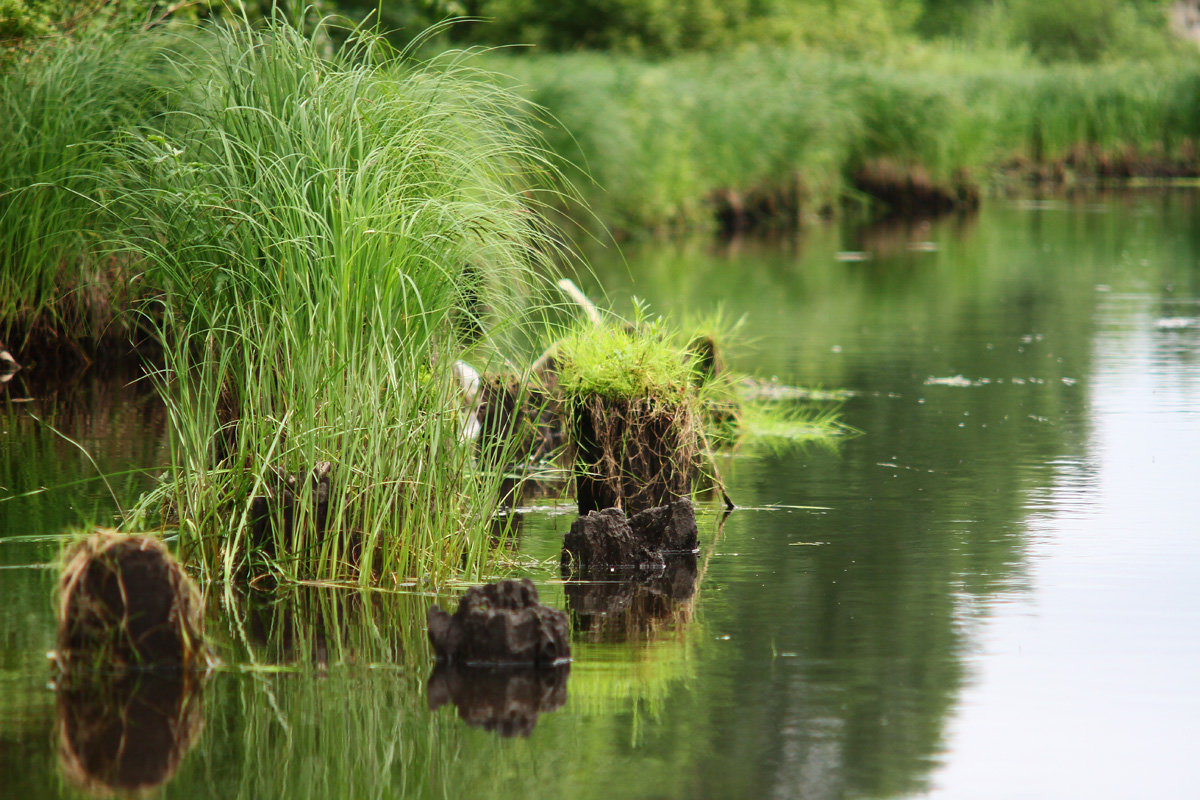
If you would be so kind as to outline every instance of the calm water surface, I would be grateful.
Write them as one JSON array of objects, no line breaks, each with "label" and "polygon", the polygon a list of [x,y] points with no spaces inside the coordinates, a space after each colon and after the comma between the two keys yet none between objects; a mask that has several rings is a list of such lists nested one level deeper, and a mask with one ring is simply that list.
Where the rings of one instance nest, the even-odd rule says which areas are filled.
[{"label": "calm water surface", "polygon": [[[484,691],[455,676],[433,676],[422,625],[430,596],[291,592],[273,597],[211,597],[210,626],[225,665],[202,685],[130,688],[122,697],[75,697],[49,689],[45,654],[53,645],[50,562],[64,527],[104,515],[138,489],[133,469],[163,463],[164,424],[153,403],[117,383],[80,381],[54,398],[11,385],[0,413],[0,496],[23,495],[0,503],[0,781],[6,797],[70,796],[135,783],[167,797],[562,797],[997,798],[1196,796],[1200,781],[1192,767],[1200,735],[1200,522],[1200,224],[1200,194],[1183,190],[1040,203],[996,201],[974,219],[869,229],[815,228],[796,240],[715,247],[705,243],[630,248],[623,261],[600,255],[595,269],[619,308],[635,293],[663,312],[723,307],[728,317],[744,315],[753,347],[732,356],[735,367],[786,383],[850,389],[842,416],[864,434],[827,448],[747,442],[722,466],[740,510],[721,522],[713,505],[704,514],[695,592],[680,603],[627,586],[564,588],[555,566],[570,507],[542,499],[522,518],[514,560],[538,582],[545,601],[573,612],[575,660],[564,683],[511,676]],[[112,757],[148,739],[165,743],[139,759]],[[110,494],[79,447],[86,447],[112,481]],[[505,738],[477,723],[487,722],[529,736]]]}]

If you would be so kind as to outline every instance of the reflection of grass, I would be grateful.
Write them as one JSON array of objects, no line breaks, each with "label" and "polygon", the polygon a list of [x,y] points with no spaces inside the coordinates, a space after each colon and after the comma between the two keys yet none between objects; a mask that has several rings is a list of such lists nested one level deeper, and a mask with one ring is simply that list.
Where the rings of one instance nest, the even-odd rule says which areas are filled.
[{"label": "reflection of grass", "polygon": [[283,590],[245,592],[235,598],[225,598],[213,607],[211,616],[222,620],[222,636],[239,659],[257,667],[328,668],[336,666],[393,664],[429,655],[424,629],[428,598],[419,595],[362,591],[351,589],[314,586],[293,586]]},{"label": "reflection of grass", "polygon": [[657,720],[662,714],[671,693],[691,683],[696,671],[695,637],[702,634],[703,626],[693,621],[686,630],[677,630],[647,643],[621,645],[573,643],[573,660],[568,693],[570,710],[586,716],[607,717],[613,715],[615,709],[625,709],[631,716],[630,744],[637,745],[644,722]]},{"label": "reflection of grass", "polygon": [[794,405],[757,401],[743,404],[739,426],[740,442],[748,444],[763,443],[773,447],[785,446],[789,443],[818,442],[833,448],[841,437],[858,432],[840,420],[840,411],[837,406],[810,404]]},{"label": "reflection of grass", "polygon": [[[95,522],[112,525],[118,505],[130,504],[147,483],[145,469],[163,458],[162,431],[164,416],[146,394],[122,385],[121,377],[106,379],[93,375],[91,380],[73,382],[58,398],[37,391],[38,399],[30,404],[0,404],[0,447],[7,454],[0,462],[0,537],[31,534],[49,534]],[[53,548],[39,550],[47,559],[52,556]]]}]

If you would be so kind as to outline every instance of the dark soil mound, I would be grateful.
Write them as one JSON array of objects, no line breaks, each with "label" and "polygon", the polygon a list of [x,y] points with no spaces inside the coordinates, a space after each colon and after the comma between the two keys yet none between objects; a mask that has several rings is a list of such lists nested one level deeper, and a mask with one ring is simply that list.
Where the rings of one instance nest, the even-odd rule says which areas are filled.
[{"label": "dark soil mound", "polygon": [[529,736],[536,725],[538,715],[556,710],[565,703],[567,696],[566,686],[569,673],[569,664],[550,667],[512,667],[504,668],[470,667],[438,662],[428,680],[427,695],[430,710],[434,710],[451,701],[458,709],[459,715],[467,724],[495,732],[504,737]]},{"label": "dark soil mound", "polygon": [[58,588],[58,658],[63,669],[94,666],[103,669],[152,666],[187,667],[204,658],[202,604],[198,589],[159,540],[151,537],[99,532],[77,543],[68,553]]},{"label": "dark soil mound", "polygon": [[561,566],[581,572],[591,572],[623,568],[660,570],[665,566],[664,554],[679,553],[694,553],[698,547],[698,535],[694,508],[687,498],[670,504],[645,510],[628,518],[618,508],[610,508],[600,512],[592,511],[576,520],[565,537],[561,558]]},{"label": "dark soil mound", "polygon": [[144,792],[162,784],[173,776],[181,761],[195,742],[202,728],[202,686],[194,673],[174,672],[169,674],[143,673],[113,681],[87,681],[59,690],[57,703],[59,755],[62,771],[77,788],[96,794]]},{"label": "dark soil mound", "polygon": [[685,498],[669,504],[644,510],[632,516],[629,520],[629,524],[635,536],[649,546],[663,553],[695,553],[698,549],[698,531],[694,507],[689,499]]},{"label": "dark soil mound", "polygon": [[463,664],[486,665],[553,665],[569,659],[568,621],[565,612],[539,604],[536,588],[528,579],[502,581],[469,589],[463,597],[455,614],[451,615],[435,605],[428,611],[428,634],[439,661]]},{"label": "dark soil mound", "polygon": [[664,565],[661,553],[636,538],[624,513],[619,508],[610,508],[603,511],[592,511],[576,520],[564,538],[561,562],[564,568],[574,568],[578,570],[589,570],[617,568],[661,570]]}]

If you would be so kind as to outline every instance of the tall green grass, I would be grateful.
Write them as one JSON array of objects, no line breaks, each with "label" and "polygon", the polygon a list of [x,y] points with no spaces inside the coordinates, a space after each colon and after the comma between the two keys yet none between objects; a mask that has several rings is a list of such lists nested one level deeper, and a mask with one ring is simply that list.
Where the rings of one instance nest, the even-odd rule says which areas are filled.
[{"label": "tall green grass", "polygon": [[[552,150],[568,161],[590,209],[610,227],[630,232],[710,225],[722,203],[797,197],[804,212],[817,212],[853,192],[854,176],[864,165],[881,160],[945,183],[963,174],[976,184],[986,184],[1011,162],[1053,163],[1083,149],[1098,157],[1120,158],[1139,154],[1200,169],[1194,145],[1200,134],[1200,62],[1191,57],[1144,63],[1043,65],[1016,51],[968,51],[956,45],[929,45],[856,61],[829,53],[771,48],[750,48],[723,54],[695,54],[657,61],[608,54],[494,55],[487,62],[562,126],[546,132]],[[775,202],[777,215],[795,216],[794,204]],[[1075,171],[1086,171],[1088,164],[1072,163]]]},{"label": "tall green grass", "polygon": [[124,29],[100,27],[78,38],[58,38],[45,41],[24,58],[0,70],[0,338],[19,348],[28,337],[93,342],[108,335],[120,340],[129,334],[116,317],[136,290],[123,263],[108,254],[102,244],[111,225],[104,209],[106,174],[112,167],[110,147],[128,126],[146,122],[164,107],[162,90],[178,78],[164,55],[173,38],[165,34],[133,35]]},{"label": "tall green grass", "polygon": [[[174,434],[171,469],[161,490],[141,510],[179,519],[182,546],[211,578],[267,569],[291,578],[437,582],[460,568],[477,573],[487,560],[486,531],[501,477],[479,473],[462,435],[462,399],[451,368],[469,344],[479,362],[511,356],[507,334],[519,330],[556,246],[533,213],[542,156],[528,130],[512,124],[514,100],[452,54],[430,65],[393,58],[378,39],[363,33],[334,58],[323,57],[313,37],[273,23],[261,31],[225,30],[202,36],[178,64],[190,80],[170,95],[171,113],[135,132],[116,152],[129,169],[114,178],[122,240],[159,294],[145,315],[164,347],[164,367],[153,378],[167,406]],[[258,564],[258,544],[250,540],[251,498],[268,493],[274,472],[304,476],[320,461],[334,464],[328,536],[318,537],[310,504],[297,505],[294,536],[285,536],[281,508],[275,506],[275,563]],[[352,539],[362,545],[361,561],[349,551]]]}]

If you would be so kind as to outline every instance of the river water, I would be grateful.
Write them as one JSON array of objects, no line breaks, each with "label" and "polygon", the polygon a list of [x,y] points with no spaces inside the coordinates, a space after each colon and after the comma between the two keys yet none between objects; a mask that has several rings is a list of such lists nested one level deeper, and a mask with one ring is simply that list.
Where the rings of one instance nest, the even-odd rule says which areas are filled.
[{"label": "river water", "polygon": [[[509,560],[538,583],[544,601],[572,611],[574,660],[568,674],[547,680],[503,675],[486,692],[461,676],[434,676],[422,624],[431,596],[311,590],[210,598],[210,629],[223,664],[207,681],[98,699],[54,692],[45,655],[53,645],[52,561],[63,528],[112,513],[113,496],[127,500],[143,478],[131,470],[163,463],[164,423],[153,402],[119,381],[86,379],[29,400],[11,383],[0,417],[0,497],[0,537],[0,780],[6,797],[36,798],[141,786],[169,797],[296,797],[999,798],[1197,796],[1200,785],[1193,763],[1200,736],[1200,491],[1200,192],[1176,188],[1042,201],[994,200],[972,218],[866,228],[818,224],[793,240],[645,245],[594,258],[596,277],[619,308],[635,293],[658,312],[722,308],[729,319],[744,315],[749,346],[730,355],[735,367],[784,384],[847,389],[841,416],[862,434],[826,446],[764,441],[742,443],[721,462],[737,510],[723,520],[715,503],[704,504],[696,588],[673,599],[616,583],[603,597],[563,585],[557,573],[557,550],[572,518],[569,503],[532,499]],[[113,486],[90,480],[99,466]]]}]

